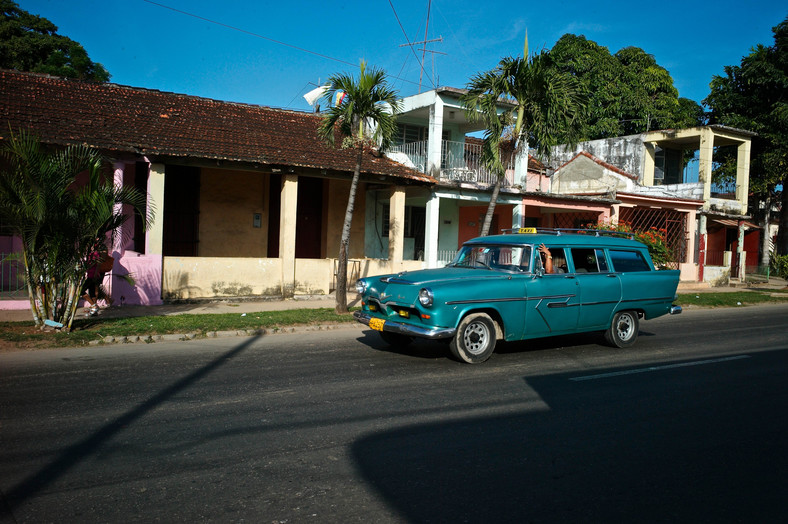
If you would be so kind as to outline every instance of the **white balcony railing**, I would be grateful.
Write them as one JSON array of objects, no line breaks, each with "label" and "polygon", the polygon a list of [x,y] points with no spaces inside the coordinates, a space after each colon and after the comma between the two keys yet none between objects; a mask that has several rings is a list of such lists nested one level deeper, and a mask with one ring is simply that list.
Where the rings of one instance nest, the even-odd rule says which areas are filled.
[{"label": "white balcony railing", "polygon": [[[490,172],[482,165],[481,159],[482,145],[442,140],[441,145],[441,156],[440,179],[444,181],[455,181],[487,184],[491,185],[495,183],[495,175]],[[395,146],[390,149],[389,156],[396,160],[401,161],[422,172],[427,173],[427,141],[420,141]],[[513,185],[514,173],[513,165],[509,164],[507,167],[504,185],[509,186]],[[407,160],[403,159],[403,154]]]}]

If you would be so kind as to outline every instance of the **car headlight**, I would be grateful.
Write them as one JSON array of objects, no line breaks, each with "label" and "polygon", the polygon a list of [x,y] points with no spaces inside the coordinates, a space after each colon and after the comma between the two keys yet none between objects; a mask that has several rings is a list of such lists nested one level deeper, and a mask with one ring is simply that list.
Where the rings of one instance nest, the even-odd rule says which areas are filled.
[{"label": "car headlight", "polygon": [[365,280],[360,279],[358,280],[357,280],[355,284],[356,290],[358,294],[363,295],[367,288],[367,284]]},{"label": "car headlight", "polygon": [[432,306],[434,298],[432,291],[428,288],[422,288],[419,292],[418,300],[423,306],[427,307]]}]

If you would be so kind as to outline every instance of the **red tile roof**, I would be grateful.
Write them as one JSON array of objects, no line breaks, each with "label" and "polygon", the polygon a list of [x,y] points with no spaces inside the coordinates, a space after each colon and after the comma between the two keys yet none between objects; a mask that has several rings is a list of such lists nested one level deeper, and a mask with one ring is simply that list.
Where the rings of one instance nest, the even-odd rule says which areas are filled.
[{"label": "red tile roof", "polygon": [[[226,102],[192,96],[110,84],[89,83],[37,74],[0,70],[0,140],[11,130],[30,129],[40,136],[43,142],[62,145],[83,144],[109,151],[138,154],[150,157],[161,156],[233,161],[272,165],[325,169],[352,172],[356,161],[355,151],[331,147],[319,139],[316,132],[321,119],[320,115],[245,104]],[[404,178],[419,182],[436,183],[434,179],[382,156],[367,153],[362,164],[362,172]]]}]

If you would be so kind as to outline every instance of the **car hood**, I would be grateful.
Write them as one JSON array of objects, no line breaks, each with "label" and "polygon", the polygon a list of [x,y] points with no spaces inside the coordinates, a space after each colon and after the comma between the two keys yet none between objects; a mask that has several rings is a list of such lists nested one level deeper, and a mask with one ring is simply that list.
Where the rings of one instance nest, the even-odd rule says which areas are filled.
[{"label": "car hood", "polygon": [[390,284],[418,285],[420,286],[435,285],[447,281],[455,281],[459,279],[492,279],[509,278],[512,274],[505,272],[483,268],[470,268],[449,267],[445,268],[420,270],[392,275],[385,277]]}]

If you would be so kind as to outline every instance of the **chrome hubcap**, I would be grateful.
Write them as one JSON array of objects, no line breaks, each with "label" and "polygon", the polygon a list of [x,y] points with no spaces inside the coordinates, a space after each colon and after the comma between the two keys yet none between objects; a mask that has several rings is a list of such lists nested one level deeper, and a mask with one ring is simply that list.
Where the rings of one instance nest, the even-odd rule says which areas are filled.
[{"label": "chrome hubcap", "polygon": [[478,322],[473,322],[466,328],[463,339],[466,350],[473,355],[477,355],[483,353],[489,343],[490,333],[486,326],[482,323]]}]

